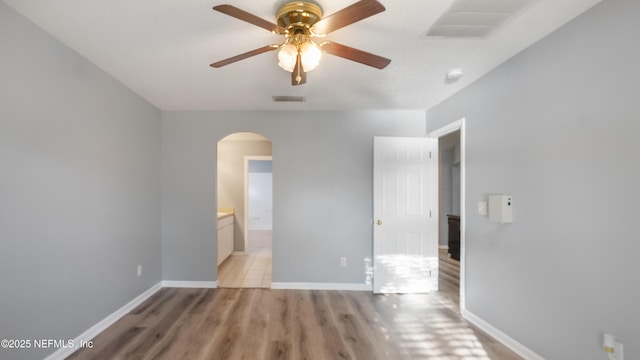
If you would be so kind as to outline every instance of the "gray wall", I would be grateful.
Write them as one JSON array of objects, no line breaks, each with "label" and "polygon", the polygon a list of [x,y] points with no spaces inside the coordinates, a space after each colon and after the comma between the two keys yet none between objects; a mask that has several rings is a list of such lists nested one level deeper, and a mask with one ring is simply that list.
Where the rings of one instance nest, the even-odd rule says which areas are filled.
[{"label": "gray wall", "polygon": [[[163,279],[170,280],[211,281],[216,279],[215,257],[216,167],[216,143],[225,136],[238,131],[250,131],[262,134],[272,140],[273,172],[273,282],[364,283],[364,258],[372,256],[372,170],[373,136],[425,136],[424,111],[363,111],[359,112],[163,112],[163,229]],[[348,257],[349,267],[339,268],[340,256]]]},{"label": "gray wall", "polygon": [[244,246],[244,238],[245,232],[244,225],[246,212],[245,208],[244,179],[245,175],[244,160],[245,156],[272,156],[272,143],[269,141],[232,141],[224,140],[218,143],[217,184],[218,194],[217,203],[218,208],[233,208],[235,220],[234,231],[234,251],[245,251]]},{"label": "gray wall", "polygon": [[[0,2],[0,285],[0,338],[21,339],[67,339],[75,337],[161,280],[160,241],[159,162],[160,112],[107,75]],[[41,359],[55,350],[9,350],[0,348],[0,359]],[[143,265],[143,277],[136,277],[137,264]]]},{"label": "gray wall", "polygon": [[[474,84],[427,113],[429,131],[462,117],[466,117],[467,299],[467,309],[547,359],[603,359],[607,357],[601,347],[601,331],[611,332],[624,342],[626,359],[640,359],[640,288],[637,283],[640,278],[640,243],[637,230],[640,175],[638,163],[640,123],[638,119],[640,112],[640,37],[640,2],[633,0],[607,0],[507,62]],[[511,193],[514,198],[514,223],[506,225],[490,223],[476,212],[478,201],[498,192]]]}]

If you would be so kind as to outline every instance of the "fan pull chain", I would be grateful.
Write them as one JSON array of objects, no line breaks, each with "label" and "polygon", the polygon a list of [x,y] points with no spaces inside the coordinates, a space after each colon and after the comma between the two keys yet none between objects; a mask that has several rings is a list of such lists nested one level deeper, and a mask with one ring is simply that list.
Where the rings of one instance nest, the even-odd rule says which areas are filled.
[{"label": "fan pull chain", "polygon": [[297,58],[296,64],[297,68],[297,75],[295,79],[299,85],[302,79],[301,75],[302,71],[301,66],[302,68],[301,61],[302,63],[301,56],[301,52],[300,45],[298,45]]}]

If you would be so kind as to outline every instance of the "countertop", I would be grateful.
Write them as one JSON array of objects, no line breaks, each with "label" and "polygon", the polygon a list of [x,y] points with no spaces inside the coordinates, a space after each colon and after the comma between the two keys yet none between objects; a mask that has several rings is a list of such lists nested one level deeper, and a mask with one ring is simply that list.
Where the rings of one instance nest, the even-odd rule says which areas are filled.
[{"label": "countertop", "polygon": [[218,220],[222,219],[226,217],[233,216],[234,213],[232,212],[218,212],[217,214],[217,218]]}]

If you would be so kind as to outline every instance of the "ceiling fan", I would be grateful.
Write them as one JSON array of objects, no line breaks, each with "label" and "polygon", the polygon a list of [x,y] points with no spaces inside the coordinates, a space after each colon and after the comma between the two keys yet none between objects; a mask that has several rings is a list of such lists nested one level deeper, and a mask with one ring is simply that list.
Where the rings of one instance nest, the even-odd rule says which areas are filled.
[{"label": "ceiling fan", "polygon": [[279,35],[284,35],[286,40],[281,44],[272,44],[210,64],[211,67],[218,68],[260,54],[279,49],[278,58],[280,67],[292,73],[292,85],[300,85],[306,83],[306,72],[313,70],[318,66],[323,51],[329,54],[381,69],[385,68],[392,60],[380,56],[330,41],[324,41],[318,45],[313,41],[313,37],[322,37],[331,32],[384,11],[385,7],[376,0],[361,0],[331,15],[324,17],[320,6],[314,2],[304,1],[289,2],[281,6],[276,13],[276,24],[228,4],[218,5],[212,8],[217,11],[260,27]]}]

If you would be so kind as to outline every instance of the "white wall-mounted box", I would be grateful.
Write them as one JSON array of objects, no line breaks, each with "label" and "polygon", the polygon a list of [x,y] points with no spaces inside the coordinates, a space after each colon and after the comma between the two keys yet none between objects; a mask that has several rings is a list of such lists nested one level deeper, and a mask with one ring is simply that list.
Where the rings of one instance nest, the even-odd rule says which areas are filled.
[{"label": "white wall-mounted box", "polygon": [[491,222],[504,223],[513,223],[513,200],[511,195],[498,194],[496,195],[489,195],[489,219]]}]

